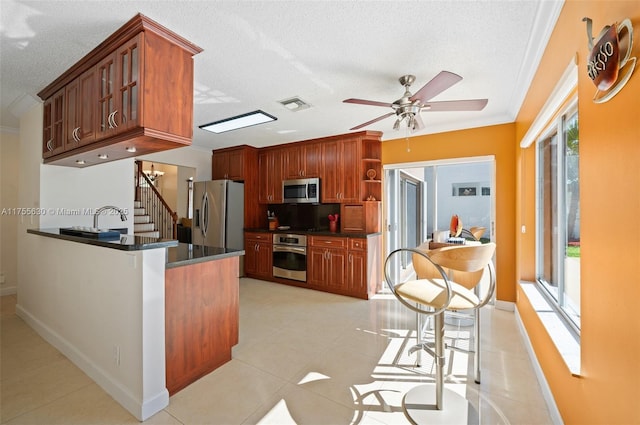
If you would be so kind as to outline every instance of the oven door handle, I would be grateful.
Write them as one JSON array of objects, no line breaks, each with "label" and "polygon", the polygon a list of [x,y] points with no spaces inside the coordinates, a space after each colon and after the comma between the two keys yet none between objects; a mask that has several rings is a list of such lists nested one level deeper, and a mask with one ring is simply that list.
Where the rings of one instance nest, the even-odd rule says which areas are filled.
[{"label": "oven door handle", "polygon": [[302,247],[295,247],[285,246],[273,245],[273,252],[292,252],[297,253],[306,254],[306,248]]}]

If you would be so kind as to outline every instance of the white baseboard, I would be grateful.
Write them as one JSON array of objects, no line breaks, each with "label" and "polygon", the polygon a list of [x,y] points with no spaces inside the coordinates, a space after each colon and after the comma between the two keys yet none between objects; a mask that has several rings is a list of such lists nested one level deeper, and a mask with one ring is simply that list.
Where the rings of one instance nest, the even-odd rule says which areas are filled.
[{"label": "white baseboard", "polygon": [[526,349],[532,364],[544,398],[551,418],[554,425],[562,425],[563,421],[552,394],[549,386],[534,351],[527,333],[516,306],[515,309],[515,318]]},{"label": "white baseboard", "polygon": [[16,313],[44,339],[62,353],[127,410],[139,420],[143,421],[168,406],[169,402],[169,394],[166,388],[159,393],[147,398],[140,403],[139,399],[115,380],[107,373],[93,362],[67,340],[31,314],[19,304],[16,307]]},{"label": "white baseboard", "polygon": [[15,286],[4,286],[0,288],[0,296],[11,295],[16,294],[17,292],[17,287]]},{"label": "white baseboard", "polygon": [[496,300],[495,303],[494,307],[497,309],[507,311],[513,312],[515,309],[515,303],[506,301],[498,300]]}]

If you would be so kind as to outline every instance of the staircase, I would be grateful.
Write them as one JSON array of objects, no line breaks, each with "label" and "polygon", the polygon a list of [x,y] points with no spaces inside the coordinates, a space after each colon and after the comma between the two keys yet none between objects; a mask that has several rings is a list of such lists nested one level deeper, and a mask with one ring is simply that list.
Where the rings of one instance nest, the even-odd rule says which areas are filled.
[{"label": "staircase", "polygon": [[139,236],[169,239],[177,239],[177,223],[178,215],[169,206],[165,200],[155,187],[153,183],[142,170],[142,161],[136,160],[135,196],[134,201],[134,235]]},{"label": "staircase", "polygon": [[147,213],[145,208],[140,201],[134,201],[134,235],[139,236],[159,238],[160,234],[156,228],[155,223],[151,221],[151,217]]}]

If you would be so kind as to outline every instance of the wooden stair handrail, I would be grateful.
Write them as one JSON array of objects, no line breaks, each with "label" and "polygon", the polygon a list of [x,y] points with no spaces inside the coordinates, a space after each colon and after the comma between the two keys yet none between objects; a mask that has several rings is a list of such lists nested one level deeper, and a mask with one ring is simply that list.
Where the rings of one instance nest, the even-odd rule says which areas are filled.
[{"label": "wooden stair handrail", "polygon": [[142,177],[146,181],[148,185],[152,190],[154,194],[172,218],[172,235],[173,239],[177,239],[177,224],[178,216],[177,212],[174,212],[166,202],[153,183],[148,177],[142,170],[142,161],[136,160],[135,162],[137,166],[137,173],[138,177],[136,186],[135,197],[136,200],[140,200],[140,182]]}]

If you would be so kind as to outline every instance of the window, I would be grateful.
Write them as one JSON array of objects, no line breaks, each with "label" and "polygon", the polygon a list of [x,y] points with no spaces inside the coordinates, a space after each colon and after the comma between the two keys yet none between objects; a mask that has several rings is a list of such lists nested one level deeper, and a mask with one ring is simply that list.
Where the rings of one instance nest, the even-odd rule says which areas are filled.
[{"label": "window", "polygon": [[580,328],[580,216],[579,171],[579,148],[577,102],[574,101],[571,107],[559,116],[537,142],[537,203],[536,216],[537,220],[536,273],[537,280],[556,304],[560,312],[578,333]]}]

